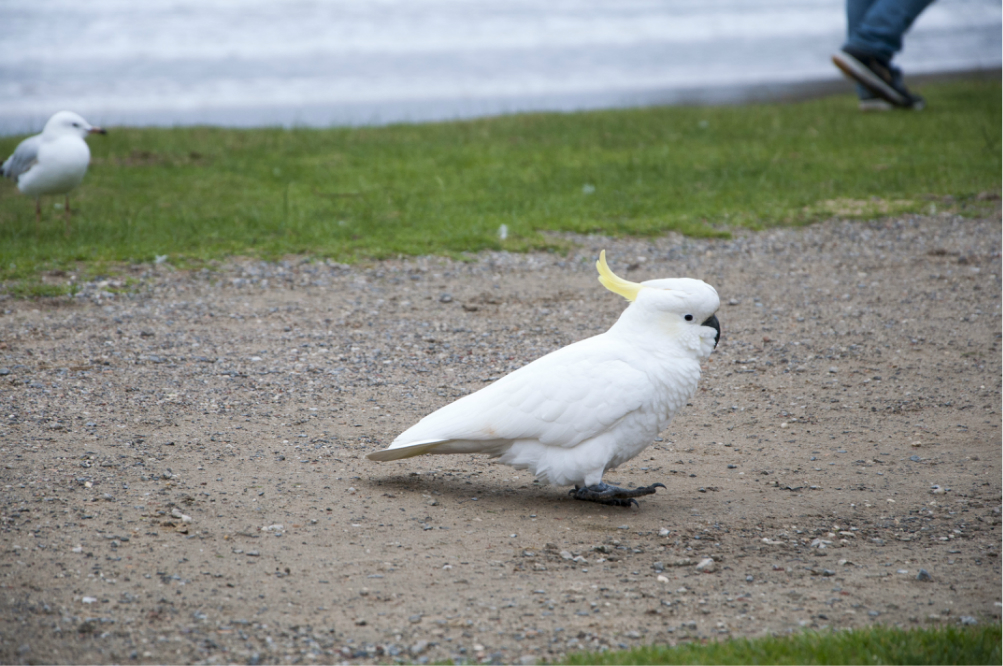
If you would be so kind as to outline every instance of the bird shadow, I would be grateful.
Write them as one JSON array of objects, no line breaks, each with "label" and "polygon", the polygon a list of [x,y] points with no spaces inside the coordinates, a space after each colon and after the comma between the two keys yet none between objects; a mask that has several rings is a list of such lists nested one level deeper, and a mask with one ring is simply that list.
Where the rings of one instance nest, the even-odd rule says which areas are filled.
[{"label": "bird shadow", "polygon": [[487,482],[469,481],[462,477],[444,476],[439,473],[412,473],[365,478],[363,485],[372,492],[393,498],[399,493],[403,496],[416,496],[431,495],[432,499],[449,501],[459,505],[471,503],[494,507],[503,503],[505,509],[516,510],[537,511],[546,509],[573,517],[584,516],[603,510],[623,512],[631,510],[623,507],[604,506],[591,502],[578,501],[569,496],[567,489],[535,483],[506,486]]}]

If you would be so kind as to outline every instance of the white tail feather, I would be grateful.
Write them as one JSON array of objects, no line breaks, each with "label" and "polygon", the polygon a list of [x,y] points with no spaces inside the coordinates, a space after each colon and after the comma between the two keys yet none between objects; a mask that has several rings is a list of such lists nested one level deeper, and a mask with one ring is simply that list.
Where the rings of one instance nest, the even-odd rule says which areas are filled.
[{"label": "white tail feather", "polygon": [[403,459],[432,452],[432,449],[450,440],[446,439],[437,439],[416,442],[396,448],[391,448],[384,450],[371,453],[366,456],[368,459],[376,461],[390,461]]}]

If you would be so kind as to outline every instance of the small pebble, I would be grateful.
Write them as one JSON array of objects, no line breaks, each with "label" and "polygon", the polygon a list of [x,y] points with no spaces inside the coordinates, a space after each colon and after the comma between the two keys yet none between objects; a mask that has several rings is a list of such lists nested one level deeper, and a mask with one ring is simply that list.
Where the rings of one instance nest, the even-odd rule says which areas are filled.
[{"label": "small pebble", "polygon": [[712,558],[704,558],[695,567],[697,571],[704,573],[712,573],[716,571],[716,564]]}]

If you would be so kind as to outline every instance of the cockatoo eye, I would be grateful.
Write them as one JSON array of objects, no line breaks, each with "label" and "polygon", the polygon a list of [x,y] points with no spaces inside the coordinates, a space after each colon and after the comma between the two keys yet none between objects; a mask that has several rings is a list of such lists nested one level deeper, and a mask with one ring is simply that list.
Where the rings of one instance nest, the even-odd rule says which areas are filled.
[{"label": "cockatoo eye", "polygon": [[686,314],[683,318],[687,321],[693,321],[693,315],[690,314]]}]

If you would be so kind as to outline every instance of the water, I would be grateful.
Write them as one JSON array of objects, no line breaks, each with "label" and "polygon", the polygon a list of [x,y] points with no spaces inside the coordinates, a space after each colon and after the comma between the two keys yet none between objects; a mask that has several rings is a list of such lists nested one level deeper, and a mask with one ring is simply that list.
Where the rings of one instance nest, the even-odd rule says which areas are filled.
[{"label": "water", "polygon": [[[32,0],[0,3],[0,134],[38,129],[56,109],[71,109],[100,124],[332,125],[444,119],[536,109],[560,110],[692,101],[719,102],[771,94],[795,83],[836,81],[840,77],[828,58],[841,43],[845,27],[842,0],[604,0],[328,0],[145,0]],[[898,60],[908,74],[999,68],[1001,63],[1001,6],[998,0],[940,0],[919,17]]]}]

